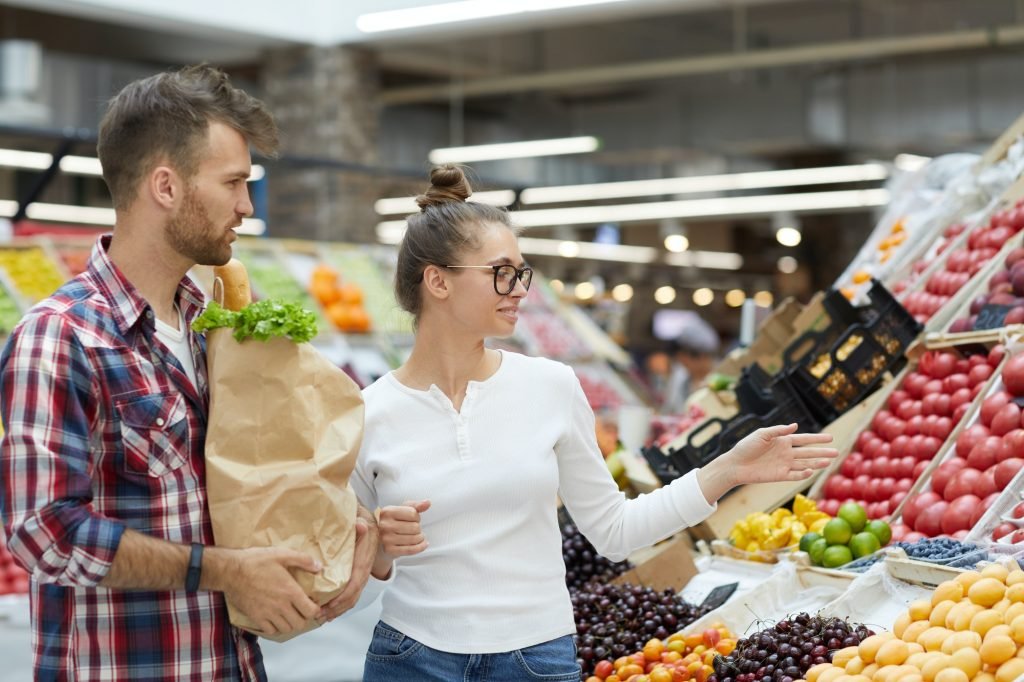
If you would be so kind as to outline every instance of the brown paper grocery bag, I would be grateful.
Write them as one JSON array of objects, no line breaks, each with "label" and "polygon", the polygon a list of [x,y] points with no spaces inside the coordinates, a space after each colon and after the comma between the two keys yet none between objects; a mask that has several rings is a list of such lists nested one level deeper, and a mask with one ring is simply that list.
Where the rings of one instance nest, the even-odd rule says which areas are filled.
[{"label": "brown paper grocery bag", "polygon": [[[216,545],[226,548],[288,547],[308,554],[322,562],[323,570],[316,576],[300,570],[292,571],[307,594],[321,606],[339,593],[349,581],[354,551],[357,500],[348,484],[362,438],[364,410],[360,389],[355,382],[308,343],[297,344],[285,338],[237,343],[230,329],[216,329],[207,333],[209,381],[211,401],[206,446],[207,494]],[[262,635],[251,621],[228,602],[231,624]],[[282,642],[299,633],[268,638]],[[311,620],[302,633],[318,626]]]}]

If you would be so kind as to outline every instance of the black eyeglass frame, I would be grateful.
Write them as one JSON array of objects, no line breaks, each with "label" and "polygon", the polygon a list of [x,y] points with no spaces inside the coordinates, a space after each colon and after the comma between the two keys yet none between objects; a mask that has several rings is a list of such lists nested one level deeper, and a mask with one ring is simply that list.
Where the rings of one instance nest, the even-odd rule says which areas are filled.
[{"label": "black eyeglass frame", "polygon": [[[528,266],[517,268],[514,265],[506,263],[497,265],[444,265],[440,267],[456,269],[493,269],[493,286],[496,293],[503,296],[511,294],[515,287],[517,282],[522,283],[525,290],[529,290],[534,272],[532,268]],[[515,276],[508,279],[510,283],[507,291],[500,291],[498,284],[499,273],[504,269],[509,269],[515,273]]]}]

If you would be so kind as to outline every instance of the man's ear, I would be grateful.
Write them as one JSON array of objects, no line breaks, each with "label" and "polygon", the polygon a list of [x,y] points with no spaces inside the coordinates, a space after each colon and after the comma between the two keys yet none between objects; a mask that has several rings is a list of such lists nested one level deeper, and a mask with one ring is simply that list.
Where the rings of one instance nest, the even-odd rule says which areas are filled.
[{"label": "man's ear", "polygon": [[434,265],[429,265],[424,269],[423,276],[424,285],[428,295],[440,300],[447,299],[450,295],[450,289],[448,288],[445,269]]},{"label": "man's ear", "polygon": [[154,168],[147,177],[147,185],[146,189],[154,202],[163,208],[171,211],[179,202],[184,193],[183,183],[178,173],[168,166],[161,165]]}]

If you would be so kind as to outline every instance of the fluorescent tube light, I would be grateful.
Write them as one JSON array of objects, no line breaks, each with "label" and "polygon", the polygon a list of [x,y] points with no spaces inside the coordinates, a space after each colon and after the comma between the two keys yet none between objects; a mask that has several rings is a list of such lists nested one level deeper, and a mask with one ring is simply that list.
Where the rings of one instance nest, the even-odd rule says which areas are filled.
[{"label": "fluorescent tube light", "polygon": [[517,142],[434,149],[429,154],[430,162],[437,165],[449,163],[465,163],[501,159],[524,158],[594,152],[600,147],[599,139],[590,136],[558,138]]},{"label": "fluorescent tube light", "polygon": [[98,158],[69,155],[60,159],[59,167],[64,173],[83,175],[102,176],[102,168]]},{"label": "fluorescent tube light", "polygon": [[[386,198],[375,201],[374,211],[379,215],[406,215],[419,212],[420,208],[415,202],[415,197],[401,197],[397,198]],[[475,192],[467,201],[496,206],[506,207],[514,203],[516,195],[514,190],[496,190]]]},{"label": "fluorescent tube light", "polygon": [[622,2],[625,0],[466,0],[459,2],[438,3],[416,7],[361,14],[356,21],[357,28],[364,33],[378,33],[475,20],[533,12],[554,10],[574,7]]},{"label": "fluorescent tube light", "polygon": [[918,170],[931,161],[931,157],[917,155],[913,154],[901,153],[896,156],[894,160],[894,165],[901,170],[908,172],[913,172]]},{"label": "fluorescent tube light", "polygon": [[685,218],[769,214],[787,210],[792,213],[866,208],[886,205],[889,201],[889,192],[884,189],[869,189],[825,192],[686,200],[567,208],[526,210],[511,213],[511,217],[514,223],[524,228],[559,225],[600,224],[607,222],[652,221],[672,218]]},{"label": "fluorescent tube light", "polygon": [[[26,210],[26,217],[41,221],[111,226],[115,225],[115,211],[111,208],[93,207],[40,203],[31,203]],[[254,235],[258,236],[266,233],[266,223],[260,219],[243,219],[242,225],[236,229],[237,234]],[[0,200],[0,217],[13,217],[18,207],[17,201],[7,200]]]},{"label": "fluorescent tube light", "polygon": [[56,222],[92,224],[114,226],[115,218],[114,208],[108,208],[66,205],[39,203],[32,203],[27,206],[25,213],[29,219]]},{"label": "fluorescent tube light", "polygon": [[[36,170],[45,170],[51,166],[53,159],[51,154],[43,152],[35,152],[7,149],[0,149],[0,166]],[[102,176],[102,169],[99,158],[74,155],[68,155],[61,158],[59,165],[60,170],[69,174],[97,176]],[[265,175],[265,168],[258,164],[254,164],[251,169],[251,174],[248,181],[256,181],[262,179]]]},{"label": "fluorescent tube light", "polygon": [[680,253],[670,253],[665,255],[665,260],[668,264],[680,267],[693,267],[704,269],[738,270],[742,268],[743,259],[740,254],[733,252],[699,251],[687,251]]},{"label": "fluorescent tube light", "polygon": [[[524,254],[563,257],[568,257],[565,250],[567,242],[575,245],[573,258],[640,263],[656,262],[661,253],[660,249],[648,246],[603,244],[590,242],[568,242],[564,240],[520,237],[517,243]],[[737,270],[742,267],[743,261],[741,254],[730,252],[696,251],[687,251],[682,253],[665,255],[665,262],[675,266],[714,269]],[[383,221],[376,226],[378,241],[385,244],[399,244],[406,229],[406,221]]]},{"label": "fluorescent tube light", "polygon": [[50,167],[52,163],[52,155],[47,153],[26,151],[7,149],[0,149],[0,166],[38,170],[44,170]]},{"label": "fluorescent tube light", "polygon": [[762,188],[845,183],[883,180],[889,176],[888,167],[879,163],[814,168],[749,172],[727,174],[560,186],[529,188],[522,192],[520,198],[523,204],[561,203],[631,197],[744,190]]}]

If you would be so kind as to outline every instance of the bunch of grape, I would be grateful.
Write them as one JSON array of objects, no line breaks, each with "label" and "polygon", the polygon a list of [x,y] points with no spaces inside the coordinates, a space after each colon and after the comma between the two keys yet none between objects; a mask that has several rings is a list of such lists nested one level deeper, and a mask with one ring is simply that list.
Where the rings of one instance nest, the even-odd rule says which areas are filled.
[{"label": "bunch of grape", "polygon": [[631,568],[628,562],[612,562],[600,555],[593,546],[579,531],[574,524],[566,524],[561,528],[563,543],[563,558],[566,569],[566,583],[570,588],[583,586],[585,583],[593,581],[604,583],[609,582]]},{"label": "bunch of grape", "polygon": [[714,666],[715,673],[707,682],[792,682],[802,678],[808,669],[817,664],[831,661],[834,651],[845,647],[856,646],[867,637],[876,633],[861,625],[852,624],[837,618],[825,618],[801,613],[738,641],[733,654],[716,660]]},{"label": "bunch of grape", "polygon": [[673,590],[656,591],[646,587],[631,584],[613,585],[590,583],[579,589],[570,589],[577,629],[576,640],[580,664],[587,676],[598,661],[620,657],[636,651],[652,638],[664,639],[688,625],[705,613],[701,608],[683,601]]}]

